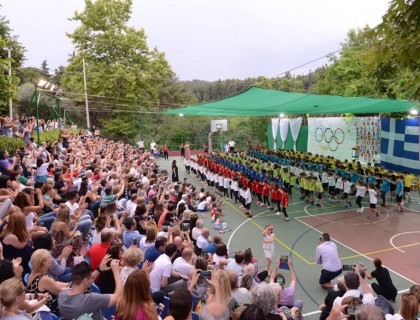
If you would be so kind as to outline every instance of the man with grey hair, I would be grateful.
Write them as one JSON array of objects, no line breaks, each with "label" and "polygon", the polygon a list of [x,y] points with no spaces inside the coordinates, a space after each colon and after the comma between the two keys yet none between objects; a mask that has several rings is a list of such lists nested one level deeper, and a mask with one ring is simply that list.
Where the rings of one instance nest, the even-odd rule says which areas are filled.
[{"label": "man with grey hair", "polygon": [[[357,308],[354,316],[356,320],[386,320],[384,313],[376,305],[368,304],[364,304]],[[336,320],[347,319],[348,316],[342,314],[347,305],[345,304],[343,305],[335,305],[332,309],[330,314],[326,320]]]},{"label": "man with grey hair", "polygon": [[205,304],[200,313],[200,320],[228,320],[229,318],[229,312],[227,307],[221,304],[217,303],[207,303],[209,304]]}]

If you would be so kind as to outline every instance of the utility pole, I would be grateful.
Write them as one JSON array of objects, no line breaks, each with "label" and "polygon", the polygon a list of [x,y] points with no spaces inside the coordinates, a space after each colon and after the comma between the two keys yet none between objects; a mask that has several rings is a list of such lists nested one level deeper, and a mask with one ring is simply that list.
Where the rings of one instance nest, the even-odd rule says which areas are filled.
[{"label": "utility pole", "polygon": [[10,47],[6,49],[8,50],[9,68],[8,72],[9,78],[9,114],[12,119],[13,115],[13,111],[12,92],[12,68],[11,53],[11,49]]},{"label": "utility pole", "polygon": [[85,100],[86,115],[87,129],[89,130],[91,129],[90,122],[89,111],[88,100],[87,87],[86,70],[85,59],[83,54],[82,58],[83,66],[84,88]]}]

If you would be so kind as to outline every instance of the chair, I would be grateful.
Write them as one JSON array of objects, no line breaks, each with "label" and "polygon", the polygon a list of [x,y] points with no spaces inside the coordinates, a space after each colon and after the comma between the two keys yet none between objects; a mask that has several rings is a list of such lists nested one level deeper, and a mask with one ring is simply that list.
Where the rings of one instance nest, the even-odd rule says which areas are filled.
[{"label": "chair", "polygon": [[28,284],[29,276],[31,274],[27,273],[26,273],[23,278],[24,283],[27,285]]},{"label": "chair", "polygon": [[102,316],[108,320],[112,320],[114,318],[116,310],[116,306],[112,306],[105,309],[102,309]]},{"label": "chair", "polygon": [[50,313],[51,319],[54,320],[59,320],[60,318],[56,315],[52,313]]},{"label": "chair", "polygon": [[165,295],[163,302],[164,308],[161,313],[160,315],[162,319],[163,319],[170,315],[169,306],[170,298],[166,296]]},{"label": "chair", "polygon": [[97,293],[101,293],[99,288],[94,282],[91,286],[92,292]]}]

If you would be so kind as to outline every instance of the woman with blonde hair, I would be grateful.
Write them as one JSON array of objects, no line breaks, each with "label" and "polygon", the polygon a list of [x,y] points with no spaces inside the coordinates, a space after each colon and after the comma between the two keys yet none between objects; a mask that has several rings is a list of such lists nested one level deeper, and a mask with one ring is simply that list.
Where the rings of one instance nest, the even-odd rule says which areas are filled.
[{"label": "woman with blonde hair", "polygon": [[80,231],[77,230],[78,225],[77,221],[72,222],[70,216],[70,210],[66,204],[62,203],[59,207],[56,220],[53,223],[50,230],[55,243],[52,253],[53,257],[57,258],[61,255],[64,248],[69,245],[72,245],[74,254],[79,255],[82,245],[83,240]]},{"label": "woman with blonde hair", "polygon": [[156,238],[157,236],[156,230],[154,226],[148,226],[146,230],[146,237],[144,237],[140,240],[140,244],[139,245],[142,251],[144,252],[149,248],[154,247]]},{"label": "woman with blonde hair", "polygon": [[58,304],[58,295],[63,289],[68,287],[68,283],[56,281],[47,274],[48,271],[52,264],[50,253],[45,249],[37,249],[32,255],[31,260],[31,264],[32,270],[29,276],[27,284],[27,293],[39,294],[40,293],[47,293],[52,297],[46,304],[50,309],[53,314],[59,315]]},{"label": "woman with blonde hair", "polygon": [[[217,281],[219,284],[219,291],[216,295],[216,288],[213,283],[209,291],[209,295],[206,300],[206,304],[223,301],[225,305],[229,310],[229,314],[232,315],[234,311],[239,305],[235,298],[232,297],[232,292],[231,288],[230,279],[228,273],[224,270],[219,269],[212,273],[212,282]],[[219,295],[219,297],[216,296]]]},{"label": "woman with blonde hair", "polygon": [[31,235],[32,231],[28,231],[26,227],[25,218],[24,214],[20,210],[16,209],[8,216],[8,222],[6,226],[0,235],[0,238],[3,245],[3,255],[5,259],[13,260],[13,259],[21,257],[22,261],[23,272],[24,274],[29,272],[28,263],[32,254],[33,250],[32,246],[30,245]]},{"label": "woman with blonde hair", "polygon": [[144,270],[134,270],[128,277],[124,287],[123,295],[117,303],[116,310],[116,315],[115,319],[120,320],[157,320],[158,316],[156,310],[150,291],[150,282],[149,277]]},{"label": "woman with blonde hair", "polygon": [[123,262],[124,267],[122,268],[120,272],[121,280],[123,284],[124,285],[129,275],[133,272],[138,269],[138,264],[144,260],[144,254],[142,250],[136,247],[131,247],[125,251],[122,256]]},{"label": "woman with blonde hair", "polygon": [[26,298],[25,293],[25,288],[21,281],[14,278],[12,278],[3,282],[0,286],[0,301],[2,306],[4,307],[3,312],[0,312],[0,319],[26,320],[30,318],[20,312],[20,307],[24,302]]},{"label": "woman with blonde hair", "polygon": [[30,314],[36,311],[48,301],[48,295],[40,295],[37,297],[38,301],[29,303],[28,300],[32,300],[36,297],[32,294],[23,294],[26,292],[22,281],[16,278],[9,278],[3,282],[0,286],[0,307],[3,306],[4,308],[2,313],[0,309],[0,319],[11,319],[15,320],[24,319],[33,319],[22,314],[20,310],[23,310]]}]

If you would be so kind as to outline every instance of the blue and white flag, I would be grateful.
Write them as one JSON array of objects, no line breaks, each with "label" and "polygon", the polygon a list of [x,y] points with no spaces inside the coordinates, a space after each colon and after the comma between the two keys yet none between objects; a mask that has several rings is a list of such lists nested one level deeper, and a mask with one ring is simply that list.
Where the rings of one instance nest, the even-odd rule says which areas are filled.
[{"label": "blue and white flag", "polygon": [[408,171],[414,173],[420,173],[420,163],[419,156],[420,152],[419,137],[419,118],[411,119],[399,120],[391,118],[381,118],[381,165],[390,170],[401,171],[399,172]]}]

